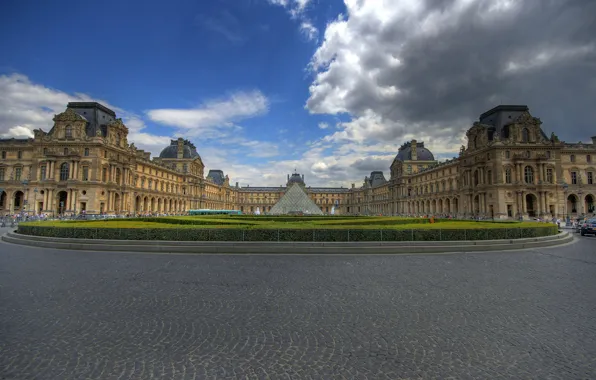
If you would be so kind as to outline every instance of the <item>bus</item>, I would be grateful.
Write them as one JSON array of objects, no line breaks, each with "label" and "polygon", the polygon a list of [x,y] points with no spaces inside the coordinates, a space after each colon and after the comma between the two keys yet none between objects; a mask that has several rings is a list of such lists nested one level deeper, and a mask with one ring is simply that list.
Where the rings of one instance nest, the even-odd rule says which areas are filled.
[{"label": "bus", "polygon": [[196,210],[189,210],[189,215],[242,215],[242,212],[238,210],[219,210],[203,209],[200,209]]}]

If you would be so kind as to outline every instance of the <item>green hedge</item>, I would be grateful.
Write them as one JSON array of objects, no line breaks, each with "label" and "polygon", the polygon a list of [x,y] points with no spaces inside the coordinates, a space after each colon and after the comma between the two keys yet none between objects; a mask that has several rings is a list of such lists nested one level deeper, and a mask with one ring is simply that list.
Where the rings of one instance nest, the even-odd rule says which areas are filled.
[{"label": "green hedge", "polygon": [[425,230],[421,229],[389,230],[360,229],[222,229],[130,228],[126,229],[114,228],[73,228],[19,225],[18,233],[26,235],[66,238],[129,240],[211,241],[266,241],[273,242],[280,241],[287,242],[291,241],[302,242],[312,241],[323,242],[372,241],[451,241],[512,239],[548,236],[558,234],[557,225],[547,225],[543,227],[531,227],[488,229],[439,229]]}]

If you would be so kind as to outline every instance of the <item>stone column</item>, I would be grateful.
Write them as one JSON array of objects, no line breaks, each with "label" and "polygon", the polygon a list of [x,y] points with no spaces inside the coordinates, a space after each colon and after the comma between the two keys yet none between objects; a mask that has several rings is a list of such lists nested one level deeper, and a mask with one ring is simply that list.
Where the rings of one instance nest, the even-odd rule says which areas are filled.
[{"label": "stone column", "polygon": [[538,212],[538,216],[541,216],[543,212],[542,207],[543,209],[543,201],[542,196],[543,198],[543,192],[538,192],[538,197],[537,201],[538,205],[537,204]]}]

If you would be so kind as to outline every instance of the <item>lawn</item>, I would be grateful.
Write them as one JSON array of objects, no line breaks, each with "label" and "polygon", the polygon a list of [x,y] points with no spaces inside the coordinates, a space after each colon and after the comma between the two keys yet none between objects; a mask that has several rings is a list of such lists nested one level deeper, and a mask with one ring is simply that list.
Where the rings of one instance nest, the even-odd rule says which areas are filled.
[{"label": "lawn", "polygon": [[418,218],[384,217],[288,217],[282,218],[256,217],[190,216],[188,217],[166,217],[127,219],[115,219],[92,221],[49,221],[20,223],[24,226],[38,226],[72,228],[131,228],[135,229],[146,228],[221,229],[362,229],[426,229],[430,230],[439,229],[488,229],[545,227],[549,224],[533,222],[507,222],[444,220],[438,220],[434,223],[429,223],[428,219]]}]

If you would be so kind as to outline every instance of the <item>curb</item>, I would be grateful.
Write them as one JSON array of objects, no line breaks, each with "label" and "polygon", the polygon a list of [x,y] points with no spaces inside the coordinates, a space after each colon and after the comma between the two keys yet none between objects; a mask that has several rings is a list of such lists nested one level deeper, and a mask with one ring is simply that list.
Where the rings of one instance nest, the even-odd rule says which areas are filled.
[{"label": "curb", "polygon": [[94,251],[131,252],[161,253],[226,254],[364,254],[368,253],[381,254],[432,253],[498,251],[557,246],[573,241],[573,235],[567,232],[545,237],[508,240],[472,241],[386,242],[356,242],[352,243],[342,242],[290,242],[286,243],[268,242],[205,242],[108,240],[55,238],[24,235],[9,232],[1,237],[4,242],[34,247]]}]

